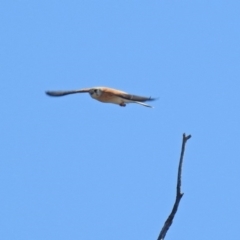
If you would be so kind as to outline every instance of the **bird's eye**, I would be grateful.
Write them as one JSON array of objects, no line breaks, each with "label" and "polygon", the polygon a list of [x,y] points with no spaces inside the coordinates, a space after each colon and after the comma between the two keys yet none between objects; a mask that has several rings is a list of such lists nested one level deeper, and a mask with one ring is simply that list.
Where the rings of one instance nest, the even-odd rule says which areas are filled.
[{"label": "bird's eye", "polygon": [[94,92],[97,93],[97,89],[95,89]]}]

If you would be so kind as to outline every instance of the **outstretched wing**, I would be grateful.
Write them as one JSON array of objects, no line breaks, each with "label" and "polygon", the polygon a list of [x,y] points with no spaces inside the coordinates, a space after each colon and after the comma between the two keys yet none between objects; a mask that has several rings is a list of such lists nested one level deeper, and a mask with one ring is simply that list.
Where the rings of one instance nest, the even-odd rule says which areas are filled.
[{"label": "outstretched wing", "polygon": [[70,94],[80,93],[84,93],[89,92],[90,89],[80,89],[78,90],[59,91],[46,91],[46,94],[50,96],[58,97],[59,96],[64,96]]},{"label": "outstretched wing", "polygon": [[119,98],[120,97],[127,100],[132,101],[144,102],[148,101],[152,101],[156,100],[156,98],[146,97],[135,95],[127,94],[123,93],[125,94],[119,94]]}]

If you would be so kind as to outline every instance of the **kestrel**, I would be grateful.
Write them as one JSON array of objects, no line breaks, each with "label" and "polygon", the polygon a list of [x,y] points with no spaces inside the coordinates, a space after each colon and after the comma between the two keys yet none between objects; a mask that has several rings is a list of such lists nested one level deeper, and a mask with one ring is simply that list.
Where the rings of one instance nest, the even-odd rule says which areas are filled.
[{"label": "kestrel", "polygon": [[50,96],[56,96],[54,97],[62,96],[70,94],[79,93],[89,93],[91,97],[101,102],[106,103],[111,103],[120,105],[121,107],[125,107],[127,103],[135,103],[139,104],[143,106],[149,107],[153,107],[144,103],[144,102],[148,101],[152,101],[156,99],[149,97],[145,97],[134,95],[129,94],[125,92],[116,89],[105,87],[94,87],[92,88],[86,88],[77,90],[59,91],[46,91],[46,94]]}]

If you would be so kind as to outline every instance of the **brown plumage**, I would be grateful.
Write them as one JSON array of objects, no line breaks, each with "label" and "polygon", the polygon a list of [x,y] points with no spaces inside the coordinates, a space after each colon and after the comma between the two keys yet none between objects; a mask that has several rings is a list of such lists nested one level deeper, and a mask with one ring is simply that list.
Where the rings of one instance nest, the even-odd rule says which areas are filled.
[{"label": "brown plumage", "polygon": [[46,91],[46,94],[50,96],[64,96],[69,94],[80,93],[84,93],[88,92],[92,98],[93,98],[101,102],[108,103],[112,103],[117,104],[121,106],[126,106],[127,103],[136,103],[147,107],[151,107],[151,106],[144,103],[144,102],[148,101],[152,101],[156,99],[150,97],[146,97],[128,94],[128,93],[116,89],[105,87],[94,87],[92,88],[88,88],[76,90],[64,91]]}]

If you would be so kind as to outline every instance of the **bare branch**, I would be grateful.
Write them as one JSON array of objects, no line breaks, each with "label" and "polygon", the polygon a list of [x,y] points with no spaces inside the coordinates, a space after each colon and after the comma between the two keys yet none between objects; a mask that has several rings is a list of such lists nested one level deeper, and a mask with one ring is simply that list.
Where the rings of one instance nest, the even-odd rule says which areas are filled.
[{"label": "bare branch", "polygon": [[191,138],[191,135],[185,136],[187,135],[183,134],[182,145],[180,159],[178,168],[177,185],[176,197],[174,205],[172,210],[170,214],[165,222],[163,227],[157,239],[158,240],[163,240],[168,230],[172,224],[173,220],[178,209],[179,204],[181,199],[183,195],[183,193],[181,193],[181,184],[182,166],[185,149],[186,142]]}]

